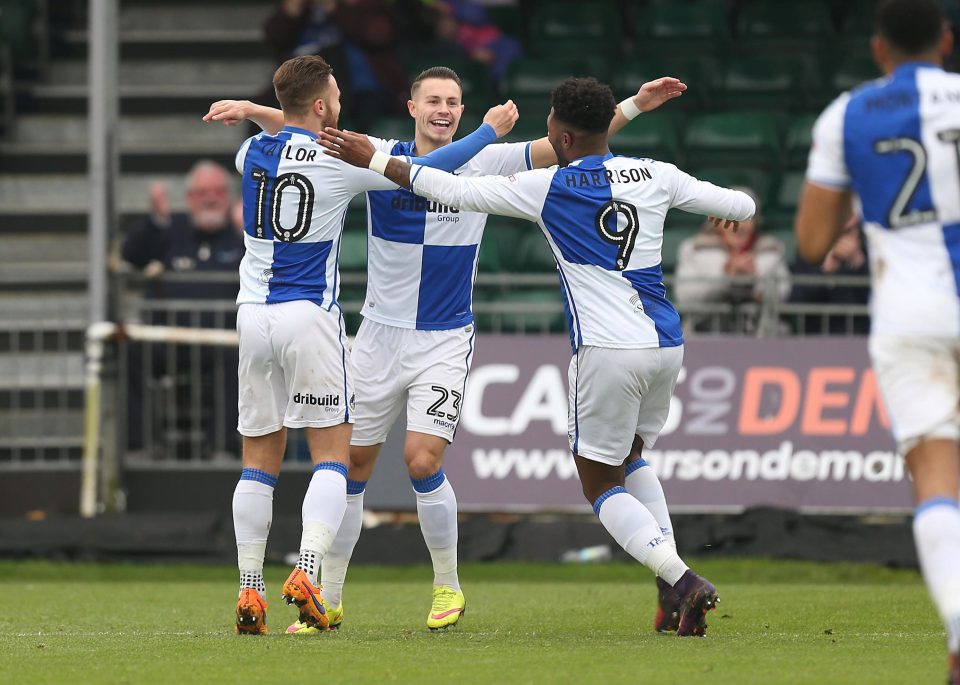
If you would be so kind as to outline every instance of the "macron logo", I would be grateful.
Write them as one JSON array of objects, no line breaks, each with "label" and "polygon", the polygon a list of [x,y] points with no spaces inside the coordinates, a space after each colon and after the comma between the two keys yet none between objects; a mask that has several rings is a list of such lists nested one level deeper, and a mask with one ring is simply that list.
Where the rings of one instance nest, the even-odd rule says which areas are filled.
[{"label": "macron logo", "polygon": [[305,405],[322,406],[339,406],[339,402],[340,396],[331,394],[320,397],[307,393],[297,393],[292,400],[296,403]]}]

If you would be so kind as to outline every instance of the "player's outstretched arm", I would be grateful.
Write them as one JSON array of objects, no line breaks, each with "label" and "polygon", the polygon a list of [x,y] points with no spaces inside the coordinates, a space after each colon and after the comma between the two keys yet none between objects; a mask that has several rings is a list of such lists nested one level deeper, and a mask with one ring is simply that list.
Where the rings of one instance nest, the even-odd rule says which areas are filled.
[{"label": "player's outstretched arm", "polygon": [[246,100],[222,100],[213,103],[208,112],[201,120],[208,123],[218,121],[228,126],[238,125],[248,118],[269,134],[273,135],[279,132],[284,126],[284,116],[281,110],[256,104]]},{"label": "player's outstretched arm", "polygon": [[447,171],[453,171],[462,166],[489,144],[510,132],[519,116],[516,106],[511,99],[505,103],[491,108],[487,113],[480,127],[472,133],[457,141],[439,148],[425,156],[413,158],[413,162],[422,165]]},{"label": "player's outstretched arm", "polygon": [[[654,110],[666,102],[682,95],[687,89],[687,85],[674,77],[661,77],[642,85],[637,94],[618,104],[613,118],[608,129],[608,135],[612,136],[625,126],[640,113]],[[531,142],[531,160],[533,168],[546,168],[557,163],[557,157],[547,138],[544,137]]]},{"label": "player's outstretched arm", "polygon": [[365,136],[327,127],[320,135],[318,142],[325,148],[325,153],[355,166],[376,171],[398,185],[413,190],[418,194],[442,203],[469,211],[475,211],[534,220],[538,217],[553,176],[549,172],[529,171],[507,177],[491,176],[476,178],[464,178],[442,171],[421,166],[414,166],[402,159],[377,151]]}]

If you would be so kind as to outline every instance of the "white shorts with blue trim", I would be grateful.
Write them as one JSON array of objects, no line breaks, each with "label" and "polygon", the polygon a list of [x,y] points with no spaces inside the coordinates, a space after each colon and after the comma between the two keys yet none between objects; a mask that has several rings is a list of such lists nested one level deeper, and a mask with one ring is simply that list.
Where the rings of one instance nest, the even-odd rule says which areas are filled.
[{"label": "white shorts with blue trim", "polygon": [[952,338],[921,338],[881,335],[872,335],[869,340],[869,351],[879,387],[900,452],[904,455],[925,438],[937,438],[953,440],[960,438],[960,341]]},{"label": "white shorts with blue trim", "polygon": [[354,396],[349,352],[342,315],[338,306],[328,310],[310,301],[295,301],[275,304],[241,304],[238,311],[239,355],[239,413],[238,430],[243,436],[253,437],[274,433],[282,428],[324,428],[352,421]]},{"label": "white shorts with blue trim", "polygon": [[407,430],[438,436],[452,443],[461,414],[463,395],[473,355],[474,343],[474,328],[472,324],[452,330],[420,330],[398,327],[364,319],[354,340],[352,355],[357,397],[356,418],[351,444],[357,446],[369,446],[383,443],[403,406],[407,408]]},{"label": "white shorts with blue trim", "polygon": [[573,356],[568,369],[569,404],[568,417],[568,438],[571,451],[584,458],[614,466],[622,464],[630,453],[635,435],[639,436],[647,449],[654,445],[667,419],[671,399],[682,363],[683,345],[674,347],[638,349],[618,349],[581,346]]}]

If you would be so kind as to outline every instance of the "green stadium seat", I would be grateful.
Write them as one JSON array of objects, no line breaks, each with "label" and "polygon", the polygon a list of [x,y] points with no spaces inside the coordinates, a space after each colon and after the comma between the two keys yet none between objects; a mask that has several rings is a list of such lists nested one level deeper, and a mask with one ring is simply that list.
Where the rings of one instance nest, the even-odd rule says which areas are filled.
[{"label": "green stadium seat", "polygon": [[478,263],[478,271],[481,273],[495,273],[501,270],[501,266],[500,255],[498,247],[493,241],[487,240],[483,240],[480,245]]},{"label": "green stadium seat", "polygon": [[404,141],[411,140],[414,134],[415,122],[410,116],[400,116],[398,117],[386,117],[378,119],[372,124],[368,133],[373,136],[388,140],[393,139]]},{"label": "green stadium seat", "polygon": [[780,139],[778,119],[771,114],[754,112],[730,112],[728,113],[702,115],[693,119],[688,126],[684,142],[688,165],[745,164],[773,168],[780,163]]},{"label": "green stadium seat", "polygon": [[635,94],[643,83],[664,76],[672,76],[678,78],[687,84],[689,89],[680,97],[670,102],[668,106],[671,111],[677,109],[702,109],[712,103],[713,94],[720,86],[719,71],[711,65],[712,59],[701,56],[682,55],[673,57],[632,58],[619,63],[612,73],[612,86],[618,101],[631,94]]},{"label": "green stadium seat", "polygon": [[530,227],[534,229],[524,236],[516,246],[517,256],[517,271],[526,272],[543,272],[548,273],[556,270],[557,262],[550,247],[539,228]]},{"label": "green stadium seat", "polygon": [[489,215],[482,240],[482,248],[497,252],[498,269],[509,272],[518,272],[522,270],[522,257],[519,253],[518,247],[525,238],[531,234],[543,241],[540,229],[533,223],[518,219]]},{"label": "green stadium seat", "polygon": [[477,324],[480,329],[486,331],[516,333],[558,333],[566,330],[566,319],[562,306],[562,297],[558,284],[549,288],[521,289],[493,294],[485,303],[485,308],[489,307],[492,311],[477,314]]},{"label": "green stadium seat", "polygon": [[546,136],[546,116],[542,116],[538,113],[528,113],[521,110],[519,119],[514,127],[503,139],[506,142],[519,142],[535,140]]},{"label": "green stadium seat", "polygon": [[620,48],[623,24],[617,0],[594,0],[588,3],[577,0],[541,0],[532,7],[529,24],[529,47],[539,54],[550,55],[561,49],[571,52],[575,49],[586,55],[602,53],[609,54],[617,52]]},{"label": "green stadium seat", "polygon": [[781,54],[788,51],[810,54],[831,43],[834,35],[834,27],[831,9],[827,3],[814,0],[807,0],[803,2],[783,2],[779,0],[756,0],[746,3],[741,7],[737,21],[738,46],[746,51],[764,50]]},{"label": "green stadium seat", "polygon": [[742,4],[737,21],[738,36],[743,39],[788,39],[798,36],[820,38],[832,36],[834,32],[833,19],[828,3],[815,0],[807,0],[803,2],[783,2],[779,0],[756,0]]},{"label": "green stadium seat", "polygon": [[559,82],[568,77],[594,76],[600,80],[605,80],[606,74],[605,62],[595,57],[582,59],[581,58],[524,58],[516,61],[512,64],[506,79],[507,93],[510,98],[519,95],[548,95]]},{"label": "green stadium seat", "polygon": [[25,63],[30,62],[37,57],[37,40],[33,27],[37,16],[38,4],[35,0],[0,0],[0,44],[8,46],[15,66],[18,67]]},{"label": "green stadium seat", "polygon": [[644,113],[632,121],[613,137],[610,140],[611,150],[618,154],[639,157],[647,157],[672,163],[678,163],[680,156],[679,138],[675,121],[677,116],[659,112]]},{"label": "green stadium seat", "polygon": [[863,56],[854,56],[841,61],[840,65],[833,71],[829,80],[831,98],[836,96],[845,91],[853,89],[866,81],[877,79],[882,75],[871,57]]},{"label": "green stadium seat", "polygon": [[342,271],[365,271],[367,264],[367,233],[365,229],[363,231],[353,230],[345,230],[342,234],[340,246],[339,261],[339,266]]},{"label": "green stadium seat", "polygon": [[732,108],[770,109],[781,111],[803,109],[807,102],[811,88],[811,59],[806,57],[774,56],[759,57],[753,56],[743,56],[730,59],[724,70],[723,87],[720,93],[723,103]]},{"label": "green stadium seat", "polygon": [[765,227],[769,230],[792,229],[797,208],[805,177],[805,172],[796,171],[787,173],[782,176],[776,193],[774,206],[765,213]]},{"label": "green stadium seat", "polygon": [[807,114],[796,118],[792,120],[787,130],[784,146],[785,163],[792,168],[804,168],[808,159],[811,142],[812,129],[816,121],[818,114]]},{"label": "green stadium seat", "polygon": [[730,34],[727,14],[723,4],[707,2],[688,3],[684,2],[653,3],[638,14],[634,25],[639,51],[649,54],[655,54],[665,50],[684,52],[715,53],[730,41]]},{"label": "green stadium seat", "polygon": [[701,167],[692,172],[697,178],[725,188],[742,187],[751,188],[756,194],[763,207],[767,206],[770,202],[773,185],[770,173],[762,169],[742,166],[736,167]]}]

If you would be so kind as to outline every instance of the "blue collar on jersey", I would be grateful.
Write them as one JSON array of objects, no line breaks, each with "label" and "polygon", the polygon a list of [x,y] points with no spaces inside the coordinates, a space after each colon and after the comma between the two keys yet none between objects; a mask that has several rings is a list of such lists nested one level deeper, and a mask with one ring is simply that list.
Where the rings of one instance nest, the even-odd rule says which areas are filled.
[{"label": "blue collar on jersey", "polygon": [[282,130],[294,133],[305,135],[315,140],[318,136],[318,134],[302,128],[289,125],[285,125]]},{"label": "blue collar on jersey", "polygon": [[603,155],[590,155],[579,158],[569,163],[568,166],[583,165],[587,166],[592,165],[598,165],[605,161],[614,157],[613,153],[609,152]]},{"label": "blue collar on jersey", "polygon": [[933,62],[919,61],[910,61],[899,64],[892,72],[891,75],[895,75],[911,73],[915,71],[919,68],[930,68],[942,70],[942,66]]}]

